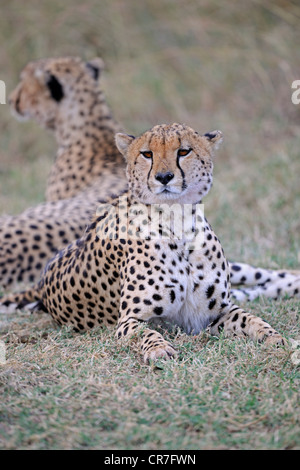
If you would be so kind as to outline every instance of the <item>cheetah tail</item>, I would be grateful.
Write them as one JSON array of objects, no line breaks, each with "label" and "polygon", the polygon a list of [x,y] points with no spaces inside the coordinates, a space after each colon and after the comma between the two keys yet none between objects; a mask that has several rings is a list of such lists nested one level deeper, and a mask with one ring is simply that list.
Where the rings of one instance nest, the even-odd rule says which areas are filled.
[{"label": "cheetah tail", "polygon": [[13,304],[14,304],[16,308],[22,308],[29,304],[36,302],[40,302],[40,296],[37,287],[33,287],[19,293],[14,294],[14,293],[6,295],[0,297],[0,305],[7,307]]}]

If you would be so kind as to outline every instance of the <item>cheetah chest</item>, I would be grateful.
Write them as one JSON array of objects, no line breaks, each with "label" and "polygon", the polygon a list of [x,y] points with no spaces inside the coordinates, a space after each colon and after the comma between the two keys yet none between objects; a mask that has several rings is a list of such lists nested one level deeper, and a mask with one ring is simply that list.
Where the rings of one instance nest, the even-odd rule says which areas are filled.
[{"label": "cheetah chest", "polygon": [[228,307],[229,303],[229,295],[227,265],[224,259],[220,264],[209,261],[203,252],[199,251],[193,253],[188,256],[188,272],[184,282],[185,286],[184,295],[180,299],[184,299],[178,309],[169,312],[166,316],[173,322],[182,327],[185,332],[189,334],[197,334],[204,329]]},{"label": "cheetah chest", "polygon": [[187,253],[179,243],[166,243],[146,243],[140,251],[143,255],[132,256],[132,261],[126,266],[124,275],[128,280],[124,296],[126,300],[126,307],[132,306],[134,312],[144,320],[159,316],[181,327],[189,334],[197,334],[218,316],[228,305],[229,294],[228,277],[228,267],[220,248],[211,253],[207,253],[207,248]]}]

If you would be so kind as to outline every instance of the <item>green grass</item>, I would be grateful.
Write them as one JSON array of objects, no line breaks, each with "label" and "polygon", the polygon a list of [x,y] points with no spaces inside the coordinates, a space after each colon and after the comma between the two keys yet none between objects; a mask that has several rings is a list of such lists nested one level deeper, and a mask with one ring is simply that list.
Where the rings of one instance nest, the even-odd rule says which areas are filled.
[{"label": "green grass", "polygon": [[[0,378],[2,389],[0,436],[1,447],[5,449],[166,449],[274,449],[299,448],[299,374],[290,356],[292,350],[271,348],[242,340],[210,337],[206,332],[197,337],[190,337],[176,330],[165,334],[178,350],[178,358],[168,362],[161,361],[150,366],[144,365],[138,352],[128,346],[116,343],[113,330],[95,330],[85,335],[75,335],[67,328],[58,329],[47,315],[24,313],[7,317],[3,338],[7,346],[7,365],[2,367]],[[300,303],[289,299],[273,321],[275,325],[288,327],[291,336],[297,335],[296,311]],[[253,309],[269,320],[276,305],[266,301],[264,306],[258,305]]]},{"label": "green grass", "polygon": [[[66,55],[77,55],[88,59],[100,54],[107,64],[103,85],[115,116],[130,133],[139,133],[157,123],[180,121],[204,132],[221,128],[226,139],[215,160],[214,187],[204,202],[206,215],[220,238],[229,259],[267,266],[299,268],[300,254],[300,185],[300,107],[291,103],[291,82],[299,78],[300,62],[299,2],[286,0],[266,1],[168,0],[122,1],[74,0],[37,2],[33,0],[20,10],[18,0],[12,0],[0,9],[0,79],[5,81],[8,92],[17,84],[19,72],[28,61],[43,57]],[[213,338],[204,333],[198,337],[189,337],[177,331],[165,334],[180,352],[177,359],[154,366],[144,365],[138,352],[115,342],[114,331],[96,331],[83,335],[74,335],[67,329],[58,329],[47,315],[14,312],[0,317],[0,338],[7,346],[7,363],[0,367],[0,448],[8,449],[300,449],[299,407],[299,370],[293,360],[292,347],[275,349],[242,340]],[[31,123],[17,123],[10,115],[8,105],[0,105],[0,213],[16,213],[43,200],[47,174],[55,153],[55,144],[52,137]],[[261,316],[287,337],[299,340],[299,300],[278,301],[258,300],[249,306],[252,312]]]}]

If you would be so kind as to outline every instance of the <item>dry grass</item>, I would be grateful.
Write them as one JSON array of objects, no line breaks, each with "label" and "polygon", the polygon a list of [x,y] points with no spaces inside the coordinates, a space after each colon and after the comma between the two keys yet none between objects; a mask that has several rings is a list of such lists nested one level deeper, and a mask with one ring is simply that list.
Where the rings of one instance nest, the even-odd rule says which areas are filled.
[{"label": "dry grass", "polygon": [[[299,423],[297,367],[291,361],[289,350],[269,348],[241,340],[211,338],[205,333],[197,337],[189,337],[175,330],[165,334],[177,347],[179,355],[176,360],[151,366],[144,365],[139,355],[127,346],[116,344],[113,330],[99,330],[83,335],[73,335],[68,328],[57,329],[47,315],[29,315],[22,313],[6,325],[4,339],[7,346],[7,363],[1,370],[2,399],[0,433],[0,444],[5,449],[167,449],[270,449],[299,448]],[[296,330],[294,314],[287,318],[279,316],[275,324],[283,323],[292,333]],[[266,319],[275,305],[268,303],[262,308]],[[299,305],[290,300],[287,306],[291,313]]]},{"label": "dry grass", "polygon": [[[229,258],[274,267],[284,266],[299,267],[300,191],[299,181],[300,107],[291,103],[291,82],[299,77],[300,53],[299,2],[286,0],[267,1],[167,0],[132,0],[44,1],[31,0],[22,10],[17,0],[12,0],[0,9],[0,76],[10,91],[16,85],[21,68],[31,59],[70,54],[90,58],[101,55],[107,64],[104,82],[106,93],[115,115],[131,133],[140,132],[157,123],[178,121],[184,122],[204,132],[218,128],[225,134],[225,144],[216,159],[214,188],[205,201],[206,214],[220,237]],[[180,352],[179,359],[155,368],[142,365],[139,355],[116,343],[113,332],[96,331],[82,336],[73,336],[69,330],[56,328],[48,317],[16,312],[1,318],[1,337],[7,344],[7,364],[0,367],[0,447],[6,449],[56,449],[60,448],[137,449],[258,449],[299,448],[299,377],[296,365],[291,362],[289,348],[277,350],[238,340],[217,340],[204,334],[196,339],[177,332],[168,333]],[[0,105],[0,213],[15,213],[43,199],[47,171],[55,152],[54,140],[31,123],[21,124],[14,121],[5,105]],[[299,339],[299,301],[290,300],[279,302],[259,301],[252,304],[252,310],[263,317],[288,337]]]}]

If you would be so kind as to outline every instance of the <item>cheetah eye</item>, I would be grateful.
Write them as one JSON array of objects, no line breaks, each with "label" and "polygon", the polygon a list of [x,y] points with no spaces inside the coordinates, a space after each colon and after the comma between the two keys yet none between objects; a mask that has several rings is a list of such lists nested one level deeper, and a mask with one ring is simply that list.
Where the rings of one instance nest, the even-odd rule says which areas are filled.
[{"label": "cheetah eye", "polygon": [[188,149],[180,148],[177,153],[177,156],[180,157],[184,157],[188,155],[192,150],[191,148]]},{"label": "cheetah eye", "polygon": [[142,151],[140,152],[146,159],[150,159],[154,156],[153,155],[152,151]]}]

